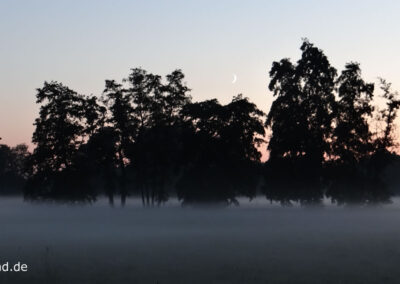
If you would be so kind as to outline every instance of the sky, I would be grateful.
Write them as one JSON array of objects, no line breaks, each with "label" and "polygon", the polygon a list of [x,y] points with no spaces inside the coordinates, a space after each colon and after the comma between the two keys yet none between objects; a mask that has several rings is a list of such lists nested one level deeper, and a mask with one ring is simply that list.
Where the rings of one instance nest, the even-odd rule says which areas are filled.
[{"label": "sky", "polygon": [[[109,0],[0,0],[0,136],[6,144],[30,143],[39,106],[35,102],[36,89],[41,87],[44,81],[56,80],[83,94],[101,95],[105,79],[120,80],[128,75],[130,68],[141,67],[153,73],[165,75],[178,68],[185,72],[187,85],[192,89],[192,98],[197,101],[216,97],[222,103],[228,103],[234,95],[242,93],[267,113],[273,99],[272,94],[267,90],[269,70],[273,61],[288,57],[297,62],[300,54],[301,39],[306,37],[325,52],[333,66],[341,70],[347,61],[360,61],[364,79],[377,83],[377,77],[383,77],[392,82],[394,88],[400,89],[400,16],[400,1],[344,0],[329,1],[299,0],[262,1],[250,0],[156,0],[139,1]],[[237,82],[232,84],[233,76],[237,75]]]}]

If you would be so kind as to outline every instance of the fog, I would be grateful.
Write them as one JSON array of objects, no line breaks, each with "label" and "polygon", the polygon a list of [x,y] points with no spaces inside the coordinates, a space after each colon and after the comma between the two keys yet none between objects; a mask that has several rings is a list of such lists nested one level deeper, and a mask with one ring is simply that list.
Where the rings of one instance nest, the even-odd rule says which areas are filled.
[{"label": "fog", "polygon": [[125,208],[111,208],[103,201],[90,205],[68,205],[27,203],[15,198],[0,199],[0,261],[13,263],[19,261],[28,265],[28,273],[0,272],[0,283],[267,283],[398,283],[400,276],[398,266],[400,262],[400,207],[397,202],[391,205],[374,207],[344,207],[328,206],[316,208],[304,208],[300,207],[284,208],[257,201],[230,208],[183,208],[173,203],[160,208],[144,209],[136,202],[129,201]]}]

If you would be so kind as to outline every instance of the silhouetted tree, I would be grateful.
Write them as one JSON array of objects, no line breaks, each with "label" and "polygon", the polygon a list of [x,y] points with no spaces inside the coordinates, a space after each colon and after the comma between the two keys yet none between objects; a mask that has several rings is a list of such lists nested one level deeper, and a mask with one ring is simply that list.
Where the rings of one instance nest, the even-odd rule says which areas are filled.
[{"label": "silhouetted tree", "polygon": [[[333,201],[340,203],[356,203],[371,204],[387,202],[393,193],[392,193],[385,177],[385,170],[397,161],[397,156],[390,151],[395,144],[394,139],[394,120],[397,115],[397,111],[400,106],[397,93],[391,91],[391,85],[381,78],[381,88],[383,91],[382,99],[386,100],[386,108],[378,112],[377,123],[384,128],[375,134],[375,140],[371,142],[371,134],[368,129],[368,125],[366,121],[354,116],[348,118],[349,124],[354,125],[354,129],[345,134],[347,140],[341,141],[342,148],[347,150],[348,155],[344,155],[342,163],[335,162],[327,168],[327,172],[330,177],[330,185],[327,192],[328,196],[332,197]],[[361,78],[353,81],[360,84],[357,89],[361,92],[363,89],[366,97],[358,103],[358,113],[362,114],[366,117],[371,115],[372,109],[370,105],[370,101],[372,97],[372,84],[363,86]],[[353,156],[356,162],[344,164],[346,159],[351,160],[350,150],[354,152]],[[341,106],[345,106],[345,103],[341,102]],[[343,131],[338,125],[338,130]],[[353,83],[354,87],[358,84]]]},{"label": "silhouetted tree", "polygon": [[[255,197],[260,183],[261,170],[266,170],[264,192],[268,199],[290,204],[294,201],[304,204],[321,202],[324,195],[339,203],[359,202],[368,203],[386,201],[391,196],[382,173],[391,161],[397,161],[397,156],[390,152],[395,145],[394,124],[400,104],[397,92],[391,92],[391,85],[381,79],[382,98],[386,101],[386,108],[378,112],[377,125],[383,126],[379,132],[371,133],[370,120],[374,110],[372,104],[374,85],[363,81],[359,63],[348,63],[339,76],[323,52],[305,39],[301,45],[302,56],[294,65],[288,58],[273,63],[269,74],[271,78],[269,89],[275,97],[264,124],[265,114],[253,103],[241,95],[235,96],[229,104],[222,105],[215,99],[193,103],[182,70],[175,70],[164,78],[140,68],[131,69],[130,74],[120,84],[112,80],[106,80],[101,105],[96,97],[83,96],[58,82],[45,82],[36,95],[40,110],[32,140],[36,147],[30,156],[26,146],[9,147],[0,144],[0,188],[23,184],[28,178],[28,185],[25,191],[26,197],[83,200],[94,200],[99,192],[105,192],[110,204],[114,205],[114,197],[119,191],[123,206],[130,192],[140,194],[144,206],[159,205],[175,193],[184,204],[208,202],[237,203],[237,195]],[[260,147],[264,144],[265,127],[272,129],[268,145],[270,159],[262,169]]]},{"label": "silhouetted tree", "polygon": [[[326,194],[334,201],[340,203],[372,203],[379,200],[379,192],[383,193],[382,184],[378,179],[371,178],[370,168],[370,155],[374,152],[373,143],[368,120],[372,115],[373,110],[372,101],[374,89],[374,85],[370,83],[366,83],[361,76],[361,70],[358,63],[348,63],[337,80],[338,94],[339,101],[337,109],[336,126],[333,132],[333,139],[332,143],[334,159],[327,163],[325,171],[325,179],[329,181]],[[382,196],[386,198],[387,194],[385,192]]]},{"label": "silhouetted tree", "polygon": [[314,161],[317,165],[321,165],[325,154],[330,152],[329,139],[331,135],[335,107],[334,86],[336,71],[330,64],[323,52],[305,39],[301,48],[303,57],[294,66],[288,59],[284,59],[280,62],[274,62],[270,72],[271,80],[269,88],[277,98],[273,103],[267,118],[266,125],[272,128],[272,136],[268,147],[273,157],[306,157]]},{"label": "silhouetted tree", "polygon": [[182,142],[180,141],[182,130],[182,122],[181,109],[192,100],[189,94],[190,89],[183,83],[184,75],[179,69],[166,76],[166,84],[161,83],[161,77],[148,73],[141,69],[134,69],[126,81],[129,82],[130,87],[128,91],[132,99],[134,117],[138,123],[138,134],[129,156],[132,163],[131,167],[134,173],[135,179],[135,185],[140,188],[143,203],[148,205],[165,201],[168,195],[166,188],[173,183],[174,177],[177,173],[179,164],[178,162],[181,157]]},{"label": "silhouetted tree", "polygon": [[85,180],[81,173],[76,171],[73,162],[78,151],[81,146],[87,139],[88,135],[94,131],[97,120],[101,119],[104,109],[96,104],[96,98],[90,98],[79,94],[58,82],[45,82],[43,87],[37,90],[36,98],[38,104],[41,104],[39,115],[34,124],[36,128],[33,135],[32,141],[36,146],[32,155],[31,161],[31,165],[33,169],[33,176],[30,183],[31,187],[25,192],[30,196],[37,196],[42,198],[51,197],[86,199],[91,200],[93,197],[84,183]]},{"label": "silhouetted tree", "polygon": [[395,128],[394,121],[396,119],[398,111],[400,107],[400,97],[398,93],[391,90],[391,83],[388,83],[385,79],[380,79],[381,89],[383,92],[382,98],[386,101],[386,108],[380,111],[378,115],[378,120],[384,123],[383,133],[377,137],[375,142],[378,151],[388,151],[395,145],[394,136],[394,132]]},{"label": "silhouetted tree", "polygon": [[[295,167],[291,170],[287,169],[281,178],[283,182],[291,180],[289,187],[299,188],[299,193],[304,192],[299,185],[307,181],[305,187],[314,188],[316,185],[315,200],[321,196],[318,186],[325,155],[329,155],[331,151],[330,141],[332,137],[333,120],[335,116],[336,105],[334,93],[336,70],[330,64],[323,51],[315,47],[306,39],[301,46],[302,56],[295,66],[288,59],[284,59],[279,62],[274,62],[270,72],[271,81],[268,87],[276,98],[267,117],[266,126],[271,128],[272,132],[268,147],[270,152],[269,173],[266,177],[270,187],[267,191],[270,195],[277,195],[271,191],[273,187],[279,186],[280,177],[272,173],[272,168],[279,168],[282,163],[278,160],[283,159],[288,161],[287,166]],[[292,180],[297,180],[300,184],[294,186]],[[298,198],[297,194],[293,194],[294,198]],[[309,192],[314,192],[310,188]]]},{"label": "silhouetted tree", "polygon": [[[318,202],[322,199],[324,192],[336,202],[356,202],[370,203],[386,200],[389,194],[381,174],[386,165],[382,162],[392,160],[387,149],[393,146],[393,122],[400,104],[396,94],[390,91],[390,84],[382,81],[383,98],[387,100],[387,107],[379,113],[379,120],[386,126],[374,141],[368,120],[372,117],[374,109],[372,105],[374,85],[363,80],[361,76],[361,70],[358,63],[347,63],[340,76],[336,79],[336,71],[330,64],[323,52],[305,40],[301,48],[302,56],[295,66],[287,58],[278,62],[274,62],[270,72],[271,81],[269,87],[276,98],[267,117],[266,126],[271,128],[272,134],[268,147],[271,156],[266,165],[266,182],[265,191],[268,198],[278,200],[286,204],[296,201],[303,203]],[[337,93],[338,101],[335,100],[335,89]]]},{"label": "silhouetted tree", "polygon": [[131,173],[132,181],[136,188],[140,188],[144,204],[152,204],[164,201],[167,195],[164,189],[170,178],[170,170],[176,166],[175,160],[172,156],[180,157],[176,137],[182,124],[181,109],[192,100],[189,94],[190,89],[184,84],[184,74],[179,69],[166,76],[166,83],[162,82],[161,76],[152,74],[140,68],[133,68],[127,78],[122,81],[127,85],[118,84],[113,81],[106,81],[106,89],[103,95],[106,104],[109,110],[109,116],[108,123],[115,128],[118,135],[117,146],[117,155],[119,159],[119,167],[121,171],[121,199],[123,204],[127,193],[126,185],[128,181],[127,170]]},{"label": "silhouetted tree", "polygon": [[186,164],[183,174],[178,184],[178,197],[186,203],[207,202],[213,202],[236,203],[236,194],[245,194],[251,196],[258,182],[257,176],[252,175],[248,169],[253,168],[253,163],[259,162],[261,155],[257,148],[263,141],[264,132],[263,119],[264,114],[251,102],[239,95],[233,98],[232,102],[225,106],[220,105],[216,99],[187,105],[182,112],[185,121],[191,130],[185,138],[184,147],[184,157],[187,157]]},{"label": "silhouetted tree", "polygon": [[340,158],[341,162],[348,163],[353,163],[358,161],[372,152],[373,148],[369,126],[367,119],[372,116],[373,108],[371,104],[374,90],[374,85],[370,83],[366,83],[361,77],[361,70],[358,63],[348,63],[337,80],[338,88],[338,93],[339,99],[336,126],[333,133],[334,139],[333,143],[334,155]]},{"label": "silhouetted tree", "polygon": [[177,184],[177,190],[178,198],[182,200],[185,204],[207,202],[235,202],[235,196],[226,181],[225,175],[220,166],[224,161],[224,151],[220,137],[221,130],[225,126],[222,118],[223,108],[216,99],[200,102],[192,103],[185,106],[182,111],[183,118],[186,131],[183,139],[183,149],[182,162],[184,166],[180,177]]},{"label": "silhouetted tree", "polygon": [[27,166],[27,162],[29,158],[30,154],[27,145],[21,144],[11,148],[6,145],[0,144],[0,194],[10,194],[21,193],[26,180],[29,174]]},{"label": "silhouetted tree", "polygon": [[130,96],[126,89],[124,89],[122,85],[117,83],[113,80],[106,80],[106,87],[103,94],[103,99],[108,108],[110,114],[107,122],[113,127],[117,136],[117,149],[118,165],[121,172],[120,184],[121,192],[121,202],[124,206],[127,194],[126,189],[126,169],[125,169],[127,161],[127,152],[133,143],[138,131],[137,128],[137,123],[133,113],[133,108]]}]

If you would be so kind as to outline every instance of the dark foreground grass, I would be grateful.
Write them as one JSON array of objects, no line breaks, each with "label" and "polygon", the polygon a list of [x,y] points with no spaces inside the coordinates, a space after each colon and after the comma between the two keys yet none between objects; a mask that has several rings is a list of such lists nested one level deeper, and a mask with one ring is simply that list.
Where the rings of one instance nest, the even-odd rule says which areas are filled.
[{"label": "dark foreground grass", "polygon": [[123,209],[100,206],[82,207],[34,205],[2,200],[0,208],[0,261],[28,263],[29,271],[25,273],[0,273],[0,283],[211,283],[398,283],[400,279],[400,208],[352,208],[343,209],[265,208],[195,209],[174,207],[155,209],[142,209],[133,205]]}]

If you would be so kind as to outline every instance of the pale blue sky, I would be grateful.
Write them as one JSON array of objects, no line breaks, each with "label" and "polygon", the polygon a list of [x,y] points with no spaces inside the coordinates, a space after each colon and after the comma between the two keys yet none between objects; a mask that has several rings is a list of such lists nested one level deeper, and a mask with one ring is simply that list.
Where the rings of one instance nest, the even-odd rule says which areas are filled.
[{"label": "pale blue sky", "polygon": [[[181,68],[187,76],[186,80],[195,101],[215,97],[225,104],[233,96],[242,93],[258,104],[264,111],[268,111],[272,96],[267,90],[268,71],[273,61],[287,56],[297,61],[302,37],[307,37],[326,52],[332,64],[340,70],[347,61],[359,61],[362,65],[363,73],[368,80],[375,81],[378,76],[385,77],[400,89],[400,16],[400,1],[344,0],[331,1],[295,0],[278,1],[192,0],[136,1],[74,0],[0,0],[0,135],[5,143],[13,145],[22,142],[30,142],[34,119],[39,108],[35,105],[35,88],[41,87],[44,80],[58,80],[81,93],[99,95],[103,89],[105,79],[123,79],[132,67],[142,67],[153,73],[164,75],[176,68]],[[237,74],[238,78],[236,85],[231,83],[233,74]]]}]

